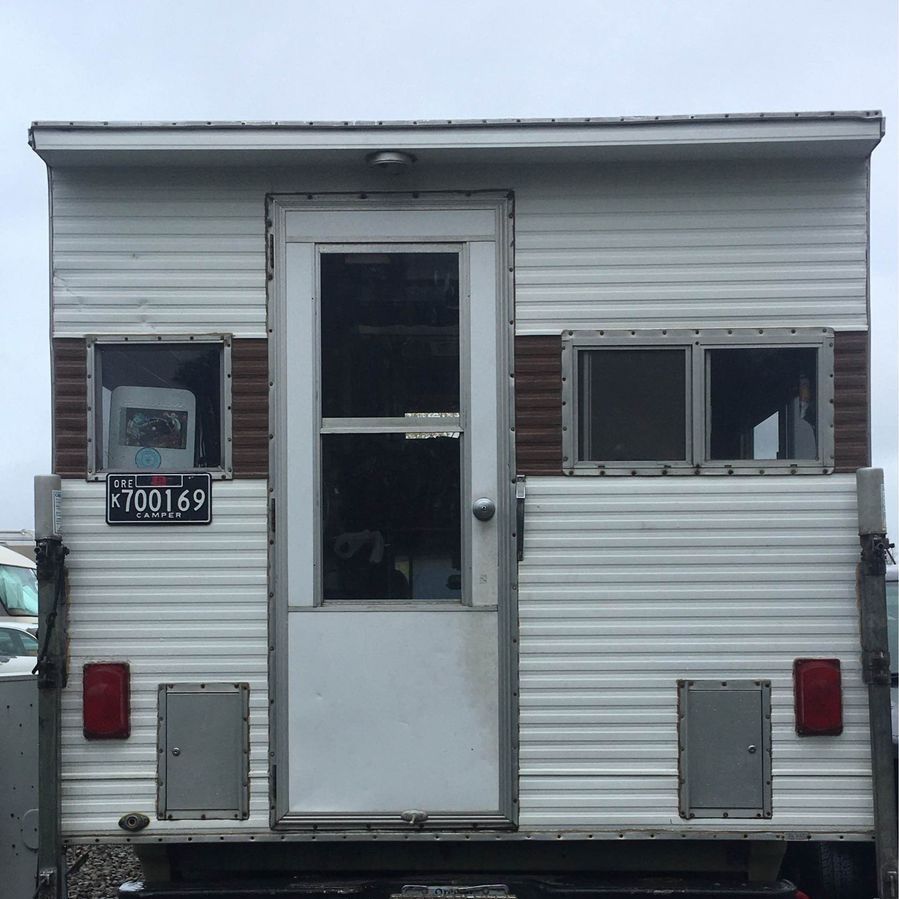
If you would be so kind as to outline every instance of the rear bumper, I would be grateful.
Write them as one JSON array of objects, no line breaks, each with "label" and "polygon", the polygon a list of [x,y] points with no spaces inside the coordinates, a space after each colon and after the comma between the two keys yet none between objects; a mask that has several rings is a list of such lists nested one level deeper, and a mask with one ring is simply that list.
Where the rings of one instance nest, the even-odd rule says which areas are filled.
[{"label": "rear bumper", "polygon": [[[752,882],[691,878],[642,878],[600,879],[512,878],[478,878],[478,886],[463,879],[429,880],[428,899],[481,899],[486,896],[497,899],[497,893],[482,893],[484,882],[509,888],[503,899],[658,899],[793,899],[797,889],[790,881]],[[231,880],[224,883],[191,883],[125,884],[120,888],[119,899],[253,899],[264,897],[279,899],[422,899],[424,893],[409,889],[410,880],[375,879],[351,882],[253,878]],[[440,898],[438,890],[442,885],[446,892]]]}]

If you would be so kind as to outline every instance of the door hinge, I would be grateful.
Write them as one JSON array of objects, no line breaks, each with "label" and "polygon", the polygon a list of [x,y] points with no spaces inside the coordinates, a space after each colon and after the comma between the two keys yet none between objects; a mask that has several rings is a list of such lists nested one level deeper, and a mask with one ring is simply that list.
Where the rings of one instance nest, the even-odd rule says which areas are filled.
[{"label": "door hinge", "polygon": [[276,529],[276,510],[275,499],[271,497],[270,501],[269,516],[269,528],[272,533],[274,533]]},{"label": "door hinge", "polygon": [[273,234],[268,234],[268,251],[267,255],[268,259],[268,270],[269,280],[273,277],[275,261],[274,246],[274,239]]}]

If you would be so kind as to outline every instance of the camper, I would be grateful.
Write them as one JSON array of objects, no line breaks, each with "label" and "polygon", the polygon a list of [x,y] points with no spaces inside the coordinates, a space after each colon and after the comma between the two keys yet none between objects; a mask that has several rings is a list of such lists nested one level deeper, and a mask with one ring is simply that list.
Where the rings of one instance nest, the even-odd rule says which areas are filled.
[{"label": "camper", "polygon": [[884,133],[878,111],[569,120],[245,123],[35,122],[29,140],[49,170],[52,293],[53,479],[38,501],[43,603],[58,617],[43,658],[42,699],[53,738],[43,744],[41,890],[55,899],[64,892],[63,846],[130,843],[147,875],[133,895],[215,895],[240,876],[242,895],[332,893],[473,897],[588,891],[598,896],[647,895],[661,885],[682,895],[863,896],[882,817],[884,782],[876,767],[856,589],[859,542],[856,471],[869,465],[869,158]]}]

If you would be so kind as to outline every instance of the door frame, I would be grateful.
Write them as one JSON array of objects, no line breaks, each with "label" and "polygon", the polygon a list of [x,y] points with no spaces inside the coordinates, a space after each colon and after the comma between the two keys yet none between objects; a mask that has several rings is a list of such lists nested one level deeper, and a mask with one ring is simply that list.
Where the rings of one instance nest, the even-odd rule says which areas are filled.
[{"label": "door frame", "polygon": [[[462,244],[487,240],[496,244],[496,308],[499,338],[496,349],[498,471],[497,520],[501,524],[498,560],[498,646],[500,818],[455,820],[436,818],[427,822],[425,829],[507,829],[518,825],[518,646],[517,565],[515,549],[514,343],[513,278],[514,197],[510,191],[276,194],[266,196],[266,250],[270,402],[268,547],[269,645],[268,761],[270,825],[275,830],[305,829],[320,826],[354,829],[421,830],[420,824],[332,816],[304,817],[289,814],[288,712],[289,666],[287,642],[288,608],[287,596],[286,495],[288,474],[286,369],[290,355],[287,316],[287,243],[328,244],[370,244],[373,238],[336,237],[314,233],[289,233],[289,213],[380,212],[389,217],[394,212],[457,213],[447,217],[448,232],[378,237],[377,244]],[[482,223],[490,212],[491,233],[465,225],[467,212],[478,213]],[[317,373],[319,359],[310,360]]]}]

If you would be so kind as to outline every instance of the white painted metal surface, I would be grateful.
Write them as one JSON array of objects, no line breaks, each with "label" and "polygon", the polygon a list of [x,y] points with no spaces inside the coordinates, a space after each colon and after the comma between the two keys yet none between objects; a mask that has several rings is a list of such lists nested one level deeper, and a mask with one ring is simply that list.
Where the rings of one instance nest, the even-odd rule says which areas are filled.
[{"label": "white painted metal surface", "polygon": [[[309,241],[338,243],[384,241],[405,241],[413,243],[426,235],[430,241],[478,240],[492,241],[495,237],[496,213],[494,208],[458,208],[450,214],[436,219],[427,201],[422,201],[420,210],[412,212],[408,209],[384,210],[368,215],[360,214],[359,210],[326,208],[336,201],[324,199],[320,210],[310,203],[308,209],[292,211],[286,217],[286,241]],[[378,198],[372,198],[372,206]]]},{"label": "white painted metal surface", "polygon": [[[740,829],[869,830],[872,823],[866,697],[861,680],[854,584],[856,505],[852,475],[813,478],[644,478],[622,479],[528,478],[525,560],[520,566],[520,798],[522,827],[651,828],[687,825],[677,814],[677,678],[770,678],[772,683],[773,765],[773,819],[740,822]],[[838,657],[842,665],[845,732],[839,737],[801,738],[794,734],[792,664],[796,657]],[[727,829],[728,821],[696,821],[690,828]]]},{"label": "white painted metal surface", "polygon": [[474,812],[499,814],[500,749],[498,739],[499,697],[496,685],[498,639],[494,612],[466,610],[409,613],[318,609],[289,615],[289,653],[291,661],[290,718],[290,811],[299,814],[391,815],[395,824],[405,810],[464,815]]},{"label": "white painted metal surface", "polygon": [[311,607],[316,604],[315,573],[318,569],[316,531],[320,521],[316,482],[316,439],[311,435],[318,419],[314,411],[317,396],[318,358],[314,296],[315,250],[312,244],[295,243],[284,246],[286,277],[279,286],[285,293],[284,302],[279,304],[278,319],[284,323],[277,331],[292,335],[289,340],[278,343],[284,373],[284,390],[279,392],[285,427],[279,436],[291,450],[283,458],[273,481],[284,486],[275,499],[281,506],[281,519],[284,525],[278,534],[278,539],[291,550],[283,569],[286,573],[286,595],[281,598],[287,607]]},{"label": "white painted metal surface", "polygon": [[308,175],[282,170],[231,173],[135,171],[102,174],[71,169],[53,174],[53,233],[54,337],[140,333],[178,334],[231,332],[240,337],[264,337],[266,316],[263,202],[266,191],[320,190],[514,187],[515,196],[516,333],[551,334],[569,328],[766,327],[821,326],[842,330],[866,330],[867,168],[865,160],[652,164],[561,168],[509,166],[498,169],[419,168],[399,183],[357,166]]},{"label": "white painted metal surface", "polygon": [[[62,746],[63,831],[68,837],[97,833],[124,835],[116,825],[120,816],[133,810],[150,816],[155,834],[268,828],[266,484],[260,481],[214,482],[212,525],[170,528],[110,527],[104,523],[105,484],[63,480],[63,540],[71,551],[66,562],[69,573],[70,677],[63,695]],[[244,822],[202,821],[156,821],[157,686],[162,682],[200,682],[204,681],[248,682],[250,686],[250,819]],[[126,660],[131,665],[131,737],[122,741],[86,741],[82,734],[82,664],[94,660]]]},{"label": "white painted metal surface", "polygon": [[[497,244],[493,241],[475,241],[469,245],[469,269],[468,352],[470,369],[467,380],[470,465],[469,510],[478,498],[485,497],[496,504],[500,502],[500,473],[509,438],[504,428],[498,385],[506,379],[498,370],[502,337],[501,306],[498,302]],[[500,550],[502,518],[501,514],[486,521],[470,518],[471,604],[477,607],[496,608],[499,602],[508,602],[508,595],[504,588]],[[469,511],[463,502],[463,516]]]}]

